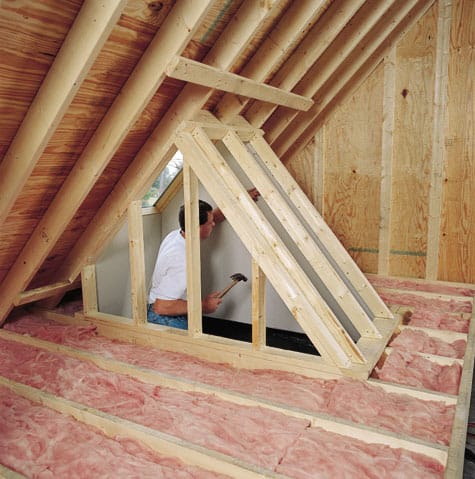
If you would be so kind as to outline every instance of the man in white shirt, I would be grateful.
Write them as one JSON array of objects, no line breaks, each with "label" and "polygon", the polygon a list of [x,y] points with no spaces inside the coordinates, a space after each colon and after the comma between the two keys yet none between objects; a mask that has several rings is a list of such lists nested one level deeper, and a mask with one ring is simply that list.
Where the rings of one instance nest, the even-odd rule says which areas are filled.
[{"label": "man in white shirt", "polygon": [[[152,278],[152,285],[149,295],[149,301],[147,321],[187,330],[187,287],[185,237],[185,215],[184,206],[181,206],[179,214],[179,220],[180,228],[171,232],[165,237],[160,246]],[[214,210],[207,202],[200,200],[199,205],[200,240],[204,240],[210,236],[215,224],[221,222],[226,218],[218,208]],[[220,293],[215,291],[205,297],[202,301],[202,313],[209,314],[215,312],[222,300],[216,296]]]}]

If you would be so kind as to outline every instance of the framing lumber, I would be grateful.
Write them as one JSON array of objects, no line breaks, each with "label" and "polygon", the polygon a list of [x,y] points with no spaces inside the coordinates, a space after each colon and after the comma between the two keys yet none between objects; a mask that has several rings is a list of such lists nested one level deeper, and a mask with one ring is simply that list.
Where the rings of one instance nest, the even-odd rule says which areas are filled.
[{"label": "framing lumber", "polygon": [[265,289],[266,279],[264,274],[255,260],[253,258],[252,263],[252,310],[251,314],[252,334],[252,342],[253,348],[258,350],[266,345],[266,300]]},{"label": "framing lumber", "polygon": [[96,272],[96,268],[95,264],[85,265],[82,271],[81,277],[82,287],[82,292],[83,310],[84,314],[90,314],[94,313],[98,311],[97,285]]},{"label": "framing lumber", "polygon": [[49,297],[53,294],[60,294],[62,295],[68,291],[75,289],[81,286],[79,280],[72,281],[63,281],[29,290],[23,292],[19,294],[16,298],[14,302],[14,306],[19,306],[23,305],[44,299]]},{"label": "framing lumber", "polygon": [[129,254],[131,283],[132,317],[136,324],[147,322],[147,292],[145,276],[144,244],[143,235],[142,202],[138,200],[130,204],[128,210],[128,226],[129,248]]},{"label": "framing lumber", "polygon": [[[114,189],[109,195],[67,257],[64,268],[57,275],[64,277],[76,277],[83,265],[91,258],[96,258],[111,236],[117,230],[130,202],[143,196],[153,180],[163,169],[176,151],[173,141],[175,130],[183,120],[191,119],[205,104],[213,92],[199,85],[187,84],[171,106],[152,134],[124,173]],[[284,2],[284,0],[265,1],[265,3],[246,0],[241,6],[235,17],[235,21],[230,23],[203,61],[208,64],[227,71],[240,56],[250,37],[254,36],[265,23]],[[167,64],[170,56],[166,52],[160,55]],[[176,27],[171,20],[170,28],[175,31]],[[194,14],[196,9],[194,3],[190,9]]]},{"label": "framing lumber", "polygon": [[[213,2],[209,0],[181,0],[173,9],[149,46],[113,104],[108,111],[86,147],[31,236],[0,287],[0,326],[11,310],[15,296],[25,288],[57,241],[61,234],[127,134],[129,130],[165,78],[165,70],[170,52],[179,53],[184,49]],[[77,277],[82,267],[87,261],[83,260],[75,274],[63,276],[58,272],[58,277]],[[123,214],[109,219],[115,223],[124,215],[129,201],[123,207]]]},{"label": "framing lumber", "polygon": [[120,16],[127,0],[111,0],[104,4],[93,2],[86,2],[82,7],[51,67],[0,165],[0,224],[3,224],[8,214],[59,123]]},{"label": "framing lumber", "polygon": [[186,255],[187,279],[188,330],[188,334],[193,337],[200,336],[202,332],[201,271],[200,236],[199,217],[199,187],[197,178],[189,165],[188,159],[184,154],[183,172],[185,216],[185,225],[186,235],[185,239]]},{"label": "framing lumber", "polygon": [[[292,2],[282,19],[272,32],[271,36],[265,39],[263,44],[242,70],[240,74],[257,82],[264,82],[285,59],[299,41],[307,32],[309,26],[319,19],[326,5],[326,1],[302,0],[298,2]],[[215,110],[215,114],[223,121],[229,121],[236,114],[240,113],[249,102],[248,98],[239,98],[227,93],[220,101]],[[283,86],[273,85],[291,92],[293,85],[289,88]],[[311,54],[314,43],[307,53]]]},{"label": "framing lumber", "polygon": [[[358,9],[363,5],[365,0],[358,0],[349,2],[345,0],[339,0],[332,3],[322,17],[322,22],[316,23],[294,53],[289,61],[285,62],[272,79],[270,84],[291,91],[307,72],[309,67],[328,47],[353,16]],[[256,103],[250,106],[245,115],[248,121],[255,127],[262,126],[276,108],[274,105],[264,105]],[[216,110],[217,116],[224,121],[228,120],[230,115],[229,108],[224,103],[224,98]],[[234,109],[231,113],[236,114],[241,111]]]},{"label": "framing lumber", "polygon": [[[403,6],[394,13],[397,21],[393,18],[385,18],[383,23],[377,25],[378,30],[387,28],[386,37],[380,32],[379,40],[380,44],[375,43],[374,38],[366,39],[369,44],[365,44],[351,55],[351,61],[347,61],[343,66],[343,71],[338,71],[338,80],[334,82],[328,81],[320,92],[312,96],[315,101],[314,107],[304,113],[304,117],[299,115],[289,120],[271,145],[284,163],[301,150],[308,142],[338,99],[340,101],[356,90],[360,84],[382,59],[390,47],[407,29],[421,18],[434,2],[436,0],[423,0],[419,1],[411,0],[411,3],[403,1]],[[409,12],[405,9],[410,5],[414,6]],[[406,11],[406,16],[401,16],[401,11]],[[304,122],[308,122],[304,128],[300,127]],[[371,55],[366,54],[371,51]]]},{"label": "framing lumber", "polygon": [[222,71],[217,68],[189,59],[178,56],[175,56],[167,67],[167,75],[173,78],[204,86],[209,88],[216,89],[253,99],[256,99],[297,110],[306,111],[313,105],[313,100],[284,90],[261,83],[233,73]]}]

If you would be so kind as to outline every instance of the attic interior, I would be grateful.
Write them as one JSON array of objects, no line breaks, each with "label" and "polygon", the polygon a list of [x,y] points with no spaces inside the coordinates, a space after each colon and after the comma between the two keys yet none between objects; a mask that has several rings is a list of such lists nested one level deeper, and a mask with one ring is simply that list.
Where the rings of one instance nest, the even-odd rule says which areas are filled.
[{"label": "attic interior", "polygon": [[[462,477],[473,374],[475,271],[474,46],[475,4],[470,0],[181,0],[175,1],[99,0],[4,0],[0,7],[1,58],[0,203],[0,474],[6,477],[232,477],[236,478],[383,477]],[[159,242],[176,221],[177,204],[187,206],[188,332],[147,323],[147,289]],[[245,268],[250,281],[227,296],[225,314],[251,327],[250,343],[212,335],[202,331],[201,290],[223,284],[235,267]],[[227,217],[211,243],[200,249],[196,205],[205,194]],[[183,170],[152,208],[143,208],[142,199],[178,150],[184,154]],[[266,329],[273,326],[304,335],[319,352],[319,356],[267,345]],[[262,198],[252,203],[245,189],[256,186]],[[206,247],[213,251],[214,263],[203,254]]]}]

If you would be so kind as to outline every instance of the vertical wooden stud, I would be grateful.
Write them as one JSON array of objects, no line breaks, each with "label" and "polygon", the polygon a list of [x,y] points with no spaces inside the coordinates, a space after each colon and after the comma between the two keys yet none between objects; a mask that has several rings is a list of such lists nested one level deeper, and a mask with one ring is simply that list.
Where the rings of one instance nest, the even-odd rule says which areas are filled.
[{"label": "vertical wooden stud", "polygon": [[266,319],[265,296],[265,276],[256,261],[253,258],[252,263],[252,342],[253,348],[257,350],[266,345]]},{"label": "vertical wooden stud", "polygon": [[147,296],[145,274],[144,245],[143,234],[142,206],[140,199],[129,204],[128,213],[129,257],[131,277],[131,290],[132,316],[135,324],[145,324],[147,320]]},{"label": "vertical wooden stud", "polygon": [[98,312],[97,290],[96,275],[96,269],[95,264],[89,264],[83,267],[81,275],[82,288],[83,310],[84,314],[94,313]]},{"label": "vertical wooden stud", "polygon": [[202,334],[202,315],[201,292],[201,274],[200,251],[199,216],[198,179],[190,167],[186,158],[184,158],[183,173],[185,215],[187,280],[188,323],[189,336],[198,336]]},{"label": "vertical wooden stud", "polygon": [[384,61],[383,123],[382,128],[382,147],[381,170],[380,211],[380,226],[378,264],[378,274],[387,275],[389,270],[391,208],[391,177],[394,124],[395,77],[395,64],[396,58],[394,47]]}]

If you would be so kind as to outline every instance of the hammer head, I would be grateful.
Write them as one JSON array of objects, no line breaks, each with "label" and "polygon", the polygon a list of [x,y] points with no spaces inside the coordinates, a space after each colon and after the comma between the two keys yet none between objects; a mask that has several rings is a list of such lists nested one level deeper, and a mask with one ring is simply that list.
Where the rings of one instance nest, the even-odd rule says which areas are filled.
[{"label": "hammer head", "polygon": [[238,282],[239,281],[247,281],[247,277],[244,275],[240,273],[236,273],[230,276],[230,278],[234,281]]}]

